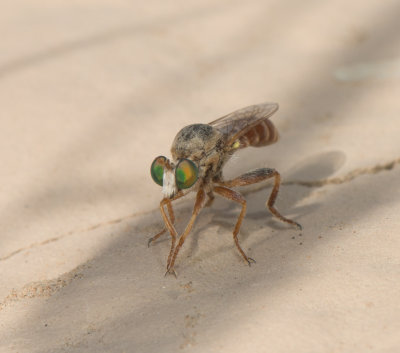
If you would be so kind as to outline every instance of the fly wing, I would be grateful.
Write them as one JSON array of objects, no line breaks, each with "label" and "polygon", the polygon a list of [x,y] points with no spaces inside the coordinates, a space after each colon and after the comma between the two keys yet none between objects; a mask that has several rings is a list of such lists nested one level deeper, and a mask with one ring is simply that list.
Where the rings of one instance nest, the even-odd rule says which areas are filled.
[{"label": "fly wing", "polygon": [[278,110],[278,104],[274,103],[263,103],[265,104],[254,105],[246,107],[231,113],[214,121],[209,124],[222,133],[226,139],[226,147],[233,150],[247,147],[248,146],[259,147],[271,144],[278,140],[279,135],[277,130],[269,119],[272,114]]}]

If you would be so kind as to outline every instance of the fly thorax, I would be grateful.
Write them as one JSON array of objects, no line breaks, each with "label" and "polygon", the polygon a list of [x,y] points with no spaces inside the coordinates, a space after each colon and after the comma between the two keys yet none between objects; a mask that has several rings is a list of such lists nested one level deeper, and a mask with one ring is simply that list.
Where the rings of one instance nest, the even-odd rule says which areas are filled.
[{"label": "fly thorax", "polygon": [[174,170],[165,169],[163,177],[163,187],[162,192],[165,198],[170,198],[172,197],[178,192],[175,180],[175,175]]},{"label": "fly thorax", "polygon": [[223,137],[219,131],[207,124],[193,124],[187,126],[180,130],[176,136],[172,145],[171,152],[174,160],[178,160],[182,158],[186,158],[197,161],[202,159],[222,144],[222,139]]}]

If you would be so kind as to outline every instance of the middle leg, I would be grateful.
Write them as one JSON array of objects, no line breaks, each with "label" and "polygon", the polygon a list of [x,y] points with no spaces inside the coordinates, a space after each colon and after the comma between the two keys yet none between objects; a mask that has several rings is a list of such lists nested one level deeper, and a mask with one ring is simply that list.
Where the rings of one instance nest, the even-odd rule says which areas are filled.
[{"label": "middle leg", "polygon": [[295,226],[301,230],[302,226],[298,223],[281,215],[279,211],[274,206],[278,193],[281,181],[280,175],[275,169],[267,168],[261,168],[256,170],[246,173],[232,180],[228,181],[218,182],[217,184],[228,187],[243,186],[257,183],[270,178],[274,177],[274,185],[266,205],[272,214],[279,219],[284,222],[291,224]]},{"label": "middle leg", "polygon": [[238,234],[244,217],[246,212],[246,201],[241,194],[223,186],[214,186],[214,191],[218,194],[228,199],[241,204],[242,208],[233,232],[233,237],[237,248],[242,256],[248,264],[250,266],[253,261],[255,264],[255,260],[247,256],[241,247],[238,240]]}]

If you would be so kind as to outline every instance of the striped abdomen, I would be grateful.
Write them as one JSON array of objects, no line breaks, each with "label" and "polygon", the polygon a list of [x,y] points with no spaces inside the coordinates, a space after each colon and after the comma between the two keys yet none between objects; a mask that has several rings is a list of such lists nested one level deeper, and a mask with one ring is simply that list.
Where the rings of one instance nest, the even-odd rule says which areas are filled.
[{"label": "striped abdomen", "polygon": [[279,136],[278,131],[269,119],[265,119],[258,124],[251,128],[251,129],[241,136],[240,136],[238,140],[240,144],[239,148],[244,148],[250,146],[255,147],[259,147],[268,145],[274,143],[278,140]]}]

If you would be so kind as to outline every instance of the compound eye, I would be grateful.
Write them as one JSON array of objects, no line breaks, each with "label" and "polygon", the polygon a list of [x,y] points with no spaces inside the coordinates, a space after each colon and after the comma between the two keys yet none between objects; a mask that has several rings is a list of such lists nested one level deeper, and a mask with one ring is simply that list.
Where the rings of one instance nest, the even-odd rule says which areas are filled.
[{"label": "compound eye", "polygon": [[178,164],[175,170],[175,174],[176,184],[179,189],[185,189],[189,188],[197,181],[198,177],[198,169],[197,167],[191,160],[187,159],[182,159]]},{"label": "compound eye", "polygon": [[163,156],[158,156],[160,157],[155,158],[151,166],[151,176],[155,183],[156,183],[161,186],[163,185],[163,180],[165,164],[167,159]]}]

